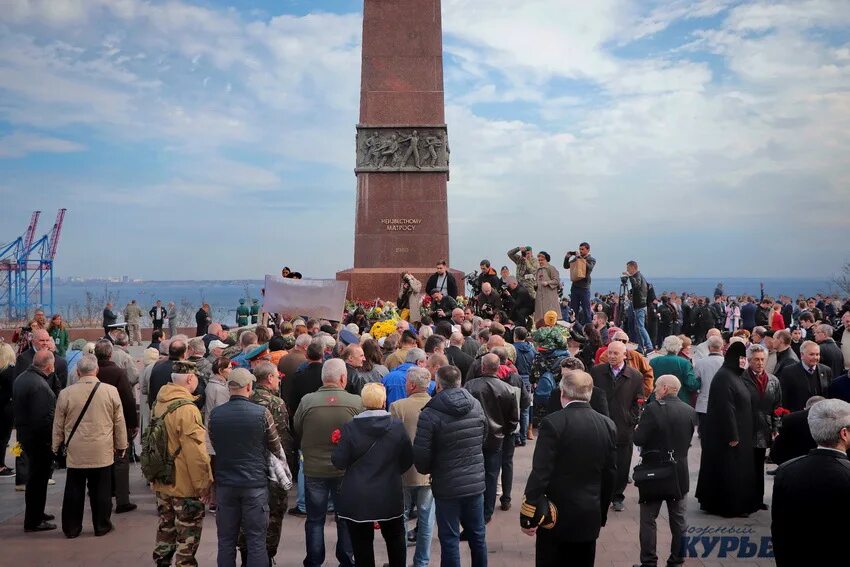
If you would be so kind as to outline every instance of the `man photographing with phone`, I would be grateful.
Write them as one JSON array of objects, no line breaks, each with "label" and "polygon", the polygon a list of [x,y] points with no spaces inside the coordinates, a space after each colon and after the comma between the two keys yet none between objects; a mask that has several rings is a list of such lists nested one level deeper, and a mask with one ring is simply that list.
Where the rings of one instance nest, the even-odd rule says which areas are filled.
[{"label": "man photographing with phone", "polygon": [[591,274],[597,260],[590,255],[590,244],[583,241],[579,246],[578,251],[568,251],[565,257],[563,266],[570,271],[572,283],[570,297],[570,303],[576,314],[576,320],[581,325],[591,322],[591,305],[590,296]]}]

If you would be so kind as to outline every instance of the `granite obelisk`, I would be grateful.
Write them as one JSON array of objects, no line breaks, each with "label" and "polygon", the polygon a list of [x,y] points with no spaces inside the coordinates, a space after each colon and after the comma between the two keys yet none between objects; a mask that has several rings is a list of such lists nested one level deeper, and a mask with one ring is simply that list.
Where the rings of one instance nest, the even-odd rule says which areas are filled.
[{"label": "granite obelisk", "polygon": [[447,186],[449,166],[449,147],[444,112],[441,12],[441,0],[364,0],[360,113],[356,139],[356,163],[357,193],[353,268],[337,273],[337,279],[349,281],[348,298],[394,300],[398,292],[401,272],[410,271],[424,283],[440,259],[448,259],[449,251],[447,207]]}]

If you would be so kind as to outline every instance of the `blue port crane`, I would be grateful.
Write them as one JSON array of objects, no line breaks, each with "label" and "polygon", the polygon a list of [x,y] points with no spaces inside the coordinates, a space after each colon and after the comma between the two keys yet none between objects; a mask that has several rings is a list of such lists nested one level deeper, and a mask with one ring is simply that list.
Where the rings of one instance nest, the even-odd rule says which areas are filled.
[{"label": "blue port crane", "polygon": [[25,232],[10,242],[0,245],[0,316],[10,320],[26,320],[35,309],[44,309],[49,316],[53,311],[54,298],[53,289],[53,268],[65,215],[67,209],[63,208],[58,211],[55,222],[50,232],[37,239],[35,237],[41,211],[34,211],[29,224]]}]

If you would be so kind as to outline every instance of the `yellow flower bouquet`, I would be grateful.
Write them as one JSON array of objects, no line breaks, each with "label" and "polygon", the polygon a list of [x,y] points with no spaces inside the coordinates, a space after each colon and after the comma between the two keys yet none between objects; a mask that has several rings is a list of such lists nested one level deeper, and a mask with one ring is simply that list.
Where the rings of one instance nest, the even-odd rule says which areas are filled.
[{"label": "yellow flower bouquet", "polygon": [[379,321],[373,324],[369,332],[372,337],[377,340],[384,337],[388,336],[396,331],[397,319],[388,319],[383,321]]},{"label": "yellow flower bouquet", "polygon": [[21,442],[16,442],[14,446],[12,446],[11,450],[11,454],[15,457],[19,457],[22,455],[23,451],[22,447],[20,443]]}]

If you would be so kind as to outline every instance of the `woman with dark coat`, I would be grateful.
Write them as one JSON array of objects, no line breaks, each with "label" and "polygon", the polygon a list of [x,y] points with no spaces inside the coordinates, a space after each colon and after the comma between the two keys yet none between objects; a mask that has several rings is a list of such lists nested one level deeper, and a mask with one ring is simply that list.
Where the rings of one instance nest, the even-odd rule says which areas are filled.
[{"label": "woman with dark coat", "polygon": [[753,458],[754,418],[752,397],[743,377],[746,349],[743,343],[735,341],[728,347],[723,364],[711,382],[708,405],[703,427],[702,450],[696,496],[702,510],[710,514],[726,517],[745,517],[759,508],[754,503],[755,483]]},{"label": "woman with dark coat", "polygon": [[332,463],[336,468],[345,470],[336,507],[339,520],[348,522],[356,566],[361,567],[374,567],[374,524],[378,523],[386,544],[390,567],[406,567],[406,530],[403,516],[404,502],[402,476],[413,464],[412,445],[402,422],[391,417],[384,407],[386,400],[386,390],[381,383],[367,383],[360,394],[365,410],[344,425],[335,440],[337,444],[331,456]]},{"label": "woman with dark coat", "polygon": [[764,464],[767,450],[772,447],[774,437],[778,434],[779,418],[775,412],[781,405],[781,389],[779,381],[776,376],[767,373],[765,369],[768,355],[768,349],[762,345],[754,344],[747,349],[748,368],[744,373],[745,382],[751,394],[755,423],[753,438],[755,488],[754,495],[754,504],[758,509],[767,510],[768,506],[763,503],[764,485]]}]

